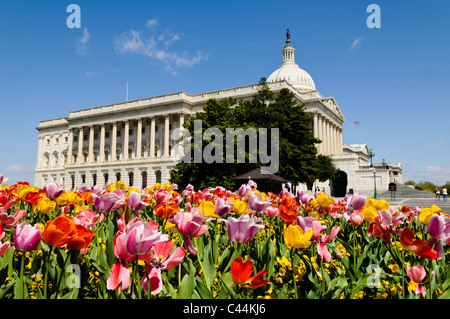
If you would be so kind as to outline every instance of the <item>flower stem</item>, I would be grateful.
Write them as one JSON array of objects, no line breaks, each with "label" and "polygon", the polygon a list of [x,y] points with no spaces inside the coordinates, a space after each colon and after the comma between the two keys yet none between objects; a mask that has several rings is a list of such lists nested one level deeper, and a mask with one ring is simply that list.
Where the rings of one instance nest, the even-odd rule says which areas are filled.
[{"label": "flower stem", "polygon": [[18,299],[24,299],[24,289],[23,278],[24,266],[25,252],[22,252],[21,261],[20,275],[19,282],[20,288],[19,292],[20,292],[19,296],[15,297]]}]

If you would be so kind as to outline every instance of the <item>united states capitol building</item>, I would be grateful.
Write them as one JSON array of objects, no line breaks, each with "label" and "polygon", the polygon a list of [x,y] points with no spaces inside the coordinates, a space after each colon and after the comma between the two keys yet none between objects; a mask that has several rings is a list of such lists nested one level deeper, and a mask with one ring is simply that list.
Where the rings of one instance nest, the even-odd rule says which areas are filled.
[{"label": "united states capitol building", "polygon": [[[38,129],[38,150],[34,184],[40,187],[49,182],[62,183],[66,189],[74,189],[83,184],[103,186],[106,181],[122,180],[126,185],[144,188],[153,185],[157,182],[166,183],[175,164],[176,150],[173,146],[178,142],[172,138],[172,131],[182,127],[185,121],[197,112],[201,112],[209,99],[219,100],[224,98],[243,99],[250,98],[257,93],[259,83],[191,95],[184,91],[72,111],[65,117],[40,121]],[[402,183],[402,165],[398,163],[371,163],[371,152],[366,144],[347,145],[342,139],[344,116],[335,98],[322,96],[317,89],[311,76],[296,64],[294,56],[295,51],[290,42],[289,32],[282,53],[282,64],[266,79],[270,89],[275,93],[284,88],[290,89],[298,103],[304,105],[305,111],[311,115],[314,136],[323,141],[317,145],[318,153],[331,156],[339,172],[334,180],[316,184],[334,196],[343,196],[350,192],[373,194],[374,186],[383,191],[387,190],[390,182]],[[305,185],[299,185],[305,190]]]}]

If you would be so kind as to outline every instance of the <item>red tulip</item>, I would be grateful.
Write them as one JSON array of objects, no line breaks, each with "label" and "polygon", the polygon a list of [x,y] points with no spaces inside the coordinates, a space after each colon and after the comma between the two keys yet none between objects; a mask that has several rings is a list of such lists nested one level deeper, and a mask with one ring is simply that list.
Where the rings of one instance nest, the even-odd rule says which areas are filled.
[{"label": "red tulip", "polygon": [[433,260],[439,259],[439,255],[437,251],[432,249],[426,242],[420,239],[414,239],[415,236],[411,229],[407,228],[404,228],[401,235],[400,241],[402,246],[407,250],[417,256]]},{"label": "red tulip", "polygon": [[263,270],[259,272],[254,276],[250,277],[253,272],[253,263],[249,260],[243,261],[243,257],[239,257],[232,261],[231,268],[231,276],[234,283],[239,285],[244,284],[248,284],[243,287],[250,288],[255,287],[259,287],[270,283],[270,281],[262,280],[261,278],[268,274],[267,270]]}]

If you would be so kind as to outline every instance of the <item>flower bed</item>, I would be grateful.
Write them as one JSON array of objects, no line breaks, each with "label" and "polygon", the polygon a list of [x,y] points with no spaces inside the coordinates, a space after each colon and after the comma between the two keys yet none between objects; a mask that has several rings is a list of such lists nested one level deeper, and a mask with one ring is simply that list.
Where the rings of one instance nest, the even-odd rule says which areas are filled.
[{"label": "flower bed", "polygon": [[437,206],[411,208],[406,206],[392,207],[384,200],[377,200],[356,194],[337,202],[322,192],[309,197],[302,192],[294,194],[284,190],[279,194],[259,192],[255,182],[250,181],[235,192],[221,188],[196,190],[190,185],[181,191],[176,184],[157,185],[141,190],[118,182],[109,184],[104,188],[83,186],[75,191],[67,191],[60,185],[50,183],[41,189],[24,182],[7,185],[0,174],[0,298],[33,299],[128,299],[149,298],[258,299],[331,298],[335,299],[376,298],[390,299],[411,298],[450,298],[447,260],[449,256],[450,217]]}]

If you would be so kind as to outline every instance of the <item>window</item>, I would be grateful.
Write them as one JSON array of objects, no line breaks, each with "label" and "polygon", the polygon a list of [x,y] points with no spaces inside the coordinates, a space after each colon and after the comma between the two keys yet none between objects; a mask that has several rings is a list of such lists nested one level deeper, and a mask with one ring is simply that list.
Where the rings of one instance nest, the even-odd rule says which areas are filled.
[{"label": "window", "polygon": [[119,129],[117,132],[117,137],[120,137],[121,136],[121,132]]},{"label": "window", "polygon": [[142,173],[142,189],[145,189],[147,186],[147,173],[148,172],[144,171]]},{"label": "window", "polygon": [[98,133],[94,134],[94,139],[97,140],[98,140]]},{"label": "window", "polygon": [[68,143],[68,137],[65,137],[64,139],[65,143]]},{"label": "window", "polygon": [[133,186],[133,182],[134,174],[133,172],[129,172],[128,176],[129,178],[129,186],[131,187]]},{"label": "window", "polygon": [[129,129],[129,135],[133,135],[133,129]]},{"label": "window", "polygon": [[97,174],[94,173],[92,176],[93,182],[94,187],[97,183]]},{"label": "window", "polygon": [[109,134],[110,136],[109,132],[105,132],[105,138],[109,138]]},{"label": "window", "polygon": [[85,184],[86,182],[86,178],[85,174],[82,174],[81,177],[82,184]]},{"label": "window", "polygon": [[78,141],[78,136],[74,136],[73,140],[76,142]]},{"label": "window", "polygon": [[141,129],[142,134],[145,134],[145,127],[142,127],[142,131]]},{"label": "window", "polygon": [[59,138],[55,138],[55,143],[58,144],[59,144]]}]

